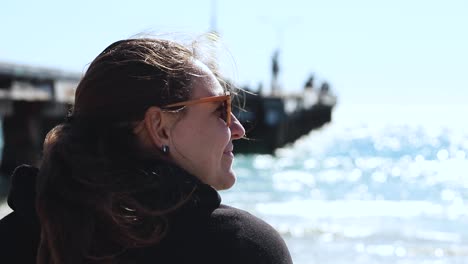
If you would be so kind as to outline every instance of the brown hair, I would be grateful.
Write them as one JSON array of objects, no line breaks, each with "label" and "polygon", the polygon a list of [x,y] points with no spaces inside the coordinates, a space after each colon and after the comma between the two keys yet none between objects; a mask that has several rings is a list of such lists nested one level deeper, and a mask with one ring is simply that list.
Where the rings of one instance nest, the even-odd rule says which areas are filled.
[{"label": "brown hair", "polygon": [[77,87],[74,106],[67,122],[56,127],[47,135],[44,145],[44,155],[38,178],[37,193],[37,208],[42,230],[40,246],[38,252],[38,263],[113,263],[124,250],[156,243],[163,238],[167,230],[167,213],[177,208],[187,199],[187,195],[165,208],[160,207],[161,202],[154,198],[148,199],[148,194],[156,194],[161,187],[158,177],[136,169],[149,157],[139,146],[133,131],[135,122],[143,119],[146,111],[150,106],[160,106],[189,99],[191,91],[191,77],[194,73],[194,52],[179,44],[166,40],[143,38],[118,41],[106,48],[91,64]]}]

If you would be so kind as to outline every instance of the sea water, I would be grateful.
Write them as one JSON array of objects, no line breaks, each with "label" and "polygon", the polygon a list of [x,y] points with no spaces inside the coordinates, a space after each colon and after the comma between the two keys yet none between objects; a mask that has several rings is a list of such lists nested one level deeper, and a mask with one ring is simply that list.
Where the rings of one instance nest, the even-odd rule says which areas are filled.
[{"label": "sea water", "polygon": [[408,263],[468,263],[468,127],[463,118],[468,112],[465,106],[397,106],[368,105],[343,107],[336,110],[332,123],[303,137],[296,142],[279,150],[273,155],[237,155],[234,166],[238,177],[235,187],[228,191],[221,192],[222,202],[247,210],[268,222],[277,229],[286,241],[295,264],[316,263]]},{"label": "sea water", "polygon": [[[286,241],[295,264],[322,263],[340,264],[345,263],[393,263],[409,264],[432,263],[468,263],[468,124],[464,123],[468,108],[464,106],[424,106],[364,105],[360,106],[338,106],[333,115],[332,123],[301,138],[295,143],[278,150],[274,155],[236,155],[234,167],[238,177],[236,184],[231,190],[220,192],[224,203],[244,209],[263,219],[276,228]],[[4,204],[0,206],[0,214],[6,214],[9,210]]]}]

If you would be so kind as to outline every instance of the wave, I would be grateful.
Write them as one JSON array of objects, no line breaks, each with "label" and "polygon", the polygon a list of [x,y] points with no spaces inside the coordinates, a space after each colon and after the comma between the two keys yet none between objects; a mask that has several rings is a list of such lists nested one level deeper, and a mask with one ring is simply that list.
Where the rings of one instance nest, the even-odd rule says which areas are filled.
[{"label": "wave", "polygon": [[421,243],[430,242],[464,244],[468,243],[468,231],[465,227],[468,219],[468,205],[456,205],[448,206],[426,201],[353,201],[347,200],[333,201],[298,200],[297,201],[261,203],[256,205],[254,212],[271,224],[285,237],[299,238],[304,237],[312,238],[317,240],[334,241],[388,242],[403,241],[410,243]]}]

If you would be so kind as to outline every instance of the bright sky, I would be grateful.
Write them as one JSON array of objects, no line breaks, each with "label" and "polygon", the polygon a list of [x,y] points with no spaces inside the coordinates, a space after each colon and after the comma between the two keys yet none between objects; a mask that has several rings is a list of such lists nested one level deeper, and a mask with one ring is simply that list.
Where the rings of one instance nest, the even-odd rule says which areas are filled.
[{"label": "bright sky", "polygon": [[[334,92],[338,94],[340,103],[363,104],[379,103],[394,104],[433,104],[439,102],[446,104],[464,104],[468,99],[468,1],[460,0],[403,0],[383,1],[367,0],[345,1],[330,0],[326,1],[298,0],[279,1],[267,0],[249,0],[217,1],[217,27],[227,48],[235,61],[235,71],[231,71],[238,84],[256,87],[261,82],[268,88],[270,83],[271,55],[276,48],[280,47],[281,83],[286,91],[299,91],[311,72],[315,74],[317,87],[324,79],[329,82]],[[0,61],[14,62],[54,67],[81,73],[97,54],[112,42],[143,32],[180,32],[197,35],[210,29],[211,0],[173,0],[161,1],[139,0],[125,1],[121,0],[105,1],[86,0],[76,1],[42,0],[37,1],[7,0],[2,3],[0,21]]]}]

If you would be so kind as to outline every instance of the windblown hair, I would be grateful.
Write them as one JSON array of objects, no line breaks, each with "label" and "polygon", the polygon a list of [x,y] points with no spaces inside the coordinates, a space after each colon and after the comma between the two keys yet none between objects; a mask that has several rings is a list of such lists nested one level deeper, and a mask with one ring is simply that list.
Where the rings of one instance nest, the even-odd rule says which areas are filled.
[{"label": "windblown hair", "polygon": [[106,48],[91,64],[77,87],[74,106],[67,121],[51,130],[45,140],[43,158],[38,178],[37,193],[37,208],[42,230],[37,260],[39,264],[80,263],[122,263],[118,256],[126,250],[154,244],[161,240],[167,232],[168,224],[166,215],[180,206],[188,199],[187,195],[179,197],[175,202],[159,201],[157,195],[162,186],[159,177],[137,169],[149,159],[163,160],[163,154],[146,153],[139,144],[133,130],[136,122],[143,120],[146,110],[151,106],[160,106],[189,99],[191,92],[191,81],[194,73],[194,51],[172,41],[156,39],[143,38],[118,41]]}]

